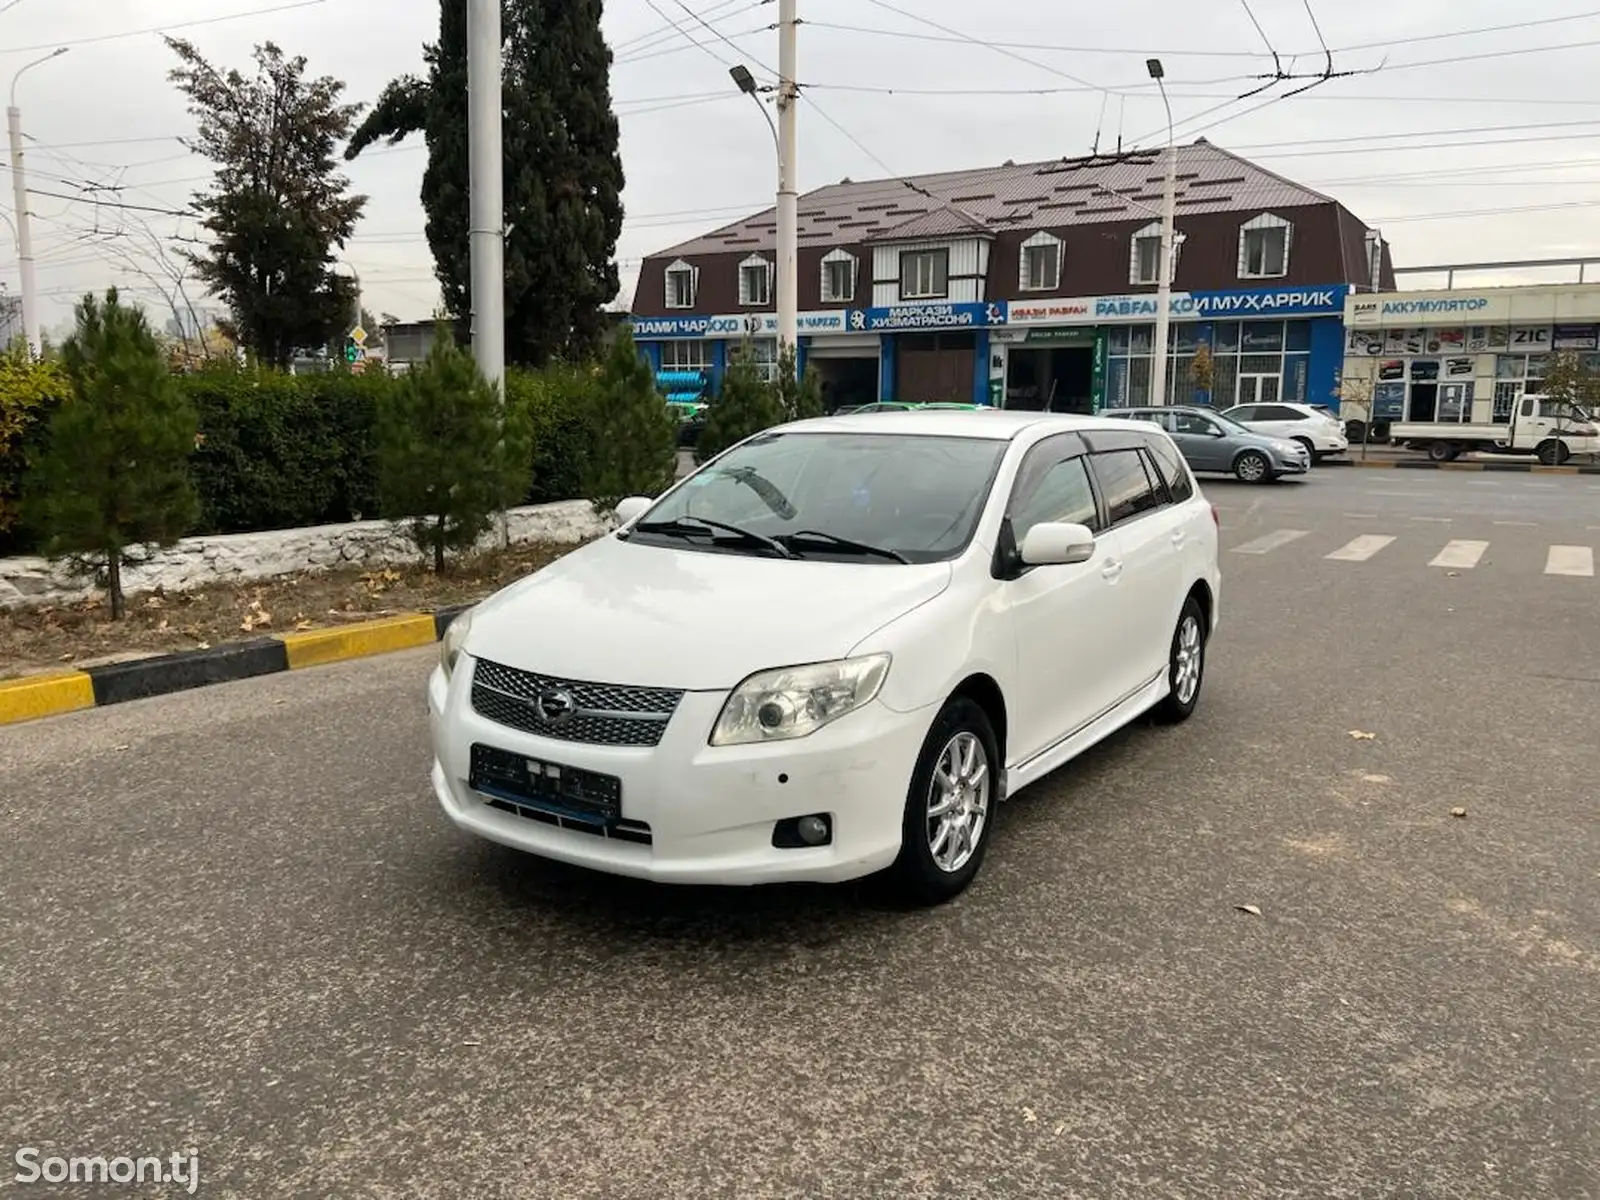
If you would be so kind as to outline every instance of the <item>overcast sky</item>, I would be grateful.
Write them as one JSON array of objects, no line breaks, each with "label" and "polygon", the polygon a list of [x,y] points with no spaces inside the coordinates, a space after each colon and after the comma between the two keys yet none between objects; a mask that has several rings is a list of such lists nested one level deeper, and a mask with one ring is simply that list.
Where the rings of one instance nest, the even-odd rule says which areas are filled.
[{"label": "overcast sky", "polygon": [[[1180,142],[1201,134],[1296,180],[1332,193],[1389,237],[1398,265],[1593,254],[1600,192],[1600,9],[1560,0],[1309,0],[1339,71],[1381,69],[1260,107],[1268,95],[1228,105],[1274,65],[1241,0],[989,0],[800,0],[800,186],[1087,153],[1100,129],[1100,148],[1165,141],[1165,113],[1145,74],[1145,57],[1162,55]],[[347,83],[349,99],[370,102],[392,76],[422,70],[421,44],[437,35],[438,1],[434,0],[110,0],[0,0],[0,81],[58,44],[71,52],[28,71],[18,86],[32,190],[31,207],[45,328],[60,328],[84,289],[140,285],[140,275],[112,253],[140,255],[147,235],[194,234],[192,222],[93,204],[91,194],[155,208],[179,207],[204,180],[208,165],[177,142],[193,125],[166,74],[172,59],[155,27],[191,39],[215,65],[247,68],[252,44],[269,38]],[[618,249],[627,300],[639,257],[771,202],[776,167],[767,125],[728,81],[727,65],[743,61],[764,78],[777,62],[776,3],[747,0],[607,0],[604,28],[616,54],[611,90],[621,120],[628,220]],[[420,320],[438,303],[418,195],[426,154],[420,136],[395,149],[369,150],[348,172],[370,204],[348,253],[371,311]],[[1289,72],[1316,72],[1325,65],[1305,0],[1252,0],[1252,11]],[[0,248],[0,283],[18,292],[14,242]],[[960,34],[1015,46],[1006,51],[961,42]],[[1455,37],[1511,22],[1514,14],[1535,25]],[[0,189],[0,211],[13,217],[10,186]]]}]

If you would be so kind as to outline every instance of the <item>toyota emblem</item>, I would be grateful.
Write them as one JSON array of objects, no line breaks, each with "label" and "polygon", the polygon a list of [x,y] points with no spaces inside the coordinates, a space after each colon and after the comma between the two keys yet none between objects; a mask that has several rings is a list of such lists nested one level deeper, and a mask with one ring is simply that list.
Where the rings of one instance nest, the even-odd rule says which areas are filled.
[{"label": "toyota emblem", "polygon": [[552,690],[539,693],[534,700],[535,713],[543,723],[558,727],[570,722],[576,714],[576,702],[569,692]]}]

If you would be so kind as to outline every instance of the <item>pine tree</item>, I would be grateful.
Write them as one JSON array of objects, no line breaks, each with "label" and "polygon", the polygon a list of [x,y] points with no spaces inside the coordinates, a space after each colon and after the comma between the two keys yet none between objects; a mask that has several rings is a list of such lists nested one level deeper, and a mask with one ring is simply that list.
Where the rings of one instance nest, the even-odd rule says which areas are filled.
[{"label": "pine tree", "polygon": [[520,500],[528,490],[531,453],[529,415],[523,406],[509,403],[502,412],[497,389],[485,379],[470,354],[456,345],[447,328],[441,324],[427,360],[380,393],[377,417],[377,462],[379,499],[383,512],[405,526],[421,552],[431,557],[435,571],[445,571],[447,551],[469,550],[492,527],[495,514]]},{"label": "pine tree", "polygon": [[[602,308],[616,296],[620,284],[613,256],[622,225],[623,172],[618,147],[619,131],[608,88],[611,55],[600,30],[602,0],[503,0],[504,209],[509,228],[505,240],[506,352],[509,362],[538,367],[554,359],[583,361],[597,354],[607,329]],[[429,154],[421,191],[428,240],[447,311],[458,314],[470,312],[466,34],[466,5],[460,0],[441,0],[439,40],[424,48],[427,77],[405,76],[389,84],[348,145],[347,159],[381,139],[392,145],[412,134],[424,133]]]},{"label": "pine tree", "polygon": [[167,38],[180,63],[168,76],[188,98],[199,129],[185,144],[217,165],[213,186],[193,201],[210,236],[206,251],[189,256],[198,275],[231,310],[228,334],[271,366],[285,367],[297,350],[322,347],[348,330],[356,285],[332,269],[336,250],[346,244],[367,198],[348,194],[348,180],[335,172],[335,144],[349,134],[362,107],[338,103],[344,84],[330,77],[306,79],[304,57],[288,58],[271,42],[255,47],[255,76],[248,78],[235,69],[219,72],[188,42]]},{"label": "pine tree", "polygon": [[733,351],[718,394],[710,406],[705,427],[696,446],[697,460],[707,461],[731,446],[763,430],[785,422],[785,413],[779,387],[767,382],[748,346],[740,346]]},{"label": "pine tree", "polygon": [[72,392],[51,419],[45,450],[24,483],[24,513],[28,524],[41,536],[47,553],[70,560],[78,568],[104,574],[114,620],[124,617],[123,566],[141,561],[144,548],[170,546],[187,531],[199,511],[187,461],[196,444],[197,417],[166,367],[165,357],[141,310],[124,306],[113,287],[102,302],[87,294],[76,309],[76,329],[62,347],[61,360]]},{"label": "pine tree", "polygon": [[808,365],[803,374],[797,369],[797,355],[793,347],[786,345],[780,355],[777,387],[785,421],[794,421],[823,416],[824,412],[820,377],[813,366]]},{"label": "pine tree", "polygon": [[650,366],[638,351],[629,330],[620,329],[602,365],[592,413],[593,445],[585,471],[584,493],[599,514],[609,515],[621,499],[636,495],[655,497],[667,489],[675,477],[677,425],[656,385]]}]

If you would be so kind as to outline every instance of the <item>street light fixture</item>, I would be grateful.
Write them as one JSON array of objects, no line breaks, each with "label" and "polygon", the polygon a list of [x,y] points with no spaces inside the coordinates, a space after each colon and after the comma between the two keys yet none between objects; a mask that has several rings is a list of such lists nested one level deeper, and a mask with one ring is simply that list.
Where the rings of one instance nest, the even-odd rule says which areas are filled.
[{"label": "street light fixture", "polygon": [[22,75],[32,68],[66,53],[70,47],[63,46],[24,65],[16,71],[10,85],[7,117],[10,163],[14,193],[16,245],[18,254],[24,334],[31,353],[37,356],[42,353],[42,346],[29,218],[20,109],[16,105],[17,84]]},{"label": "street light fixture", "polygon": [[1159,58],[1149,58],[1146,65],[1150,78],[1156,82],[1167,114],[1168,128],[1158,272],[1157,310],[1151,374],[1149,402],[1154,405],[1167,404],[1167,358],[1170,333],[1170,315],[1175,213],[1176,157],[1171,107],[1164,85],[1164,68]]}]

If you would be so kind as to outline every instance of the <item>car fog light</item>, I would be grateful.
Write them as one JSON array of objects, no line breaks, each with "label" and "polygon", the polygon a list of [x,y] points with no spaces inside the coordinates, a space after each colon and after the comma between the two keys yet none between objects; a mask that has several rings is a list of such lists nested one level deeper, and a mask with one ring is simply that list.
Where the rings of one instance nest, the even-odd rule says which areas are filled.
[{"label": "car fog light", "polygon": [[800,819],[797,823],[797,833],[801,840],[807,844],[813,846],[822,844],[828,840],[829,834],[828,823],[825,818],[818,816],[807,816]]}]

